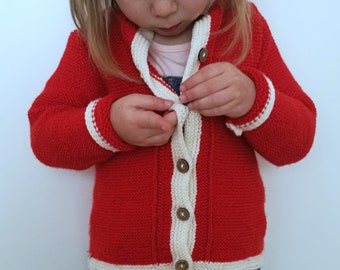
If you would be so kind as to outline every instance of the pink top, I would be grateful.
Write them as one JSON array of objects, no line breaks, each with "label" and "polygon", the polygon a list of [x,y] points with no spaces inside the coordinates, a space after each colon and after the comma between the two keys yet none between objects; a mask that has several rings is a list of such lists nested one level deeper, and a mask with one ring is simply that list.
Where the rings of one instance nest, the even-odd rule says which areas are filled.
[{"label": "pink top", "polygon": [[148,59],[153,66],[154,66],[161,76],[175,76],[182,77],[184,72],[188,57],[191,45],[191,43],[189,42],[183,44],[173,45],[165,45],[157,43],[153,41],[152,42],[149,49],[149,57]]}]

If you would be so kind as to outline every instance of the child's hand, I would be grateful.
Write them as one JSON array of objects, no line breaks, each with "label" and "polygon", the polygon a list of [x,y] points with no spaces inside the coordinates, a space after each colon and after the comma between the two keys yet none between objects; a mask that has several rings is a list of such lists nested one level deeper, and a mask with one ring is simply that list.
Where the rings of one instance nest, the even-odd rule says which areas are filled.
[{"label": "child's hand", "polygon": [[177,123],[177,117],[174,111],[168,112],[169,108],[173,105],[172,101],[165,100],[154,96],[138,94],[132,94],[119,99],[112,104],[110,114],[111,123],[114,129],[123,141],[132,145],[144,147],[151,146],[159,146],[167,143],[172,135]]},{"label": "child's hand", "polygon": [[189,108],[196,111],[205,116],[226,116],[232,118],[237,118],[243,116],[250,110],[254,103],[256,95],[255,85],[252,80],[232,64],[225,62],[221,62],[208,65],[197,72],[181,84],[181,92],[180,101],[183,103],[188,103]]}]

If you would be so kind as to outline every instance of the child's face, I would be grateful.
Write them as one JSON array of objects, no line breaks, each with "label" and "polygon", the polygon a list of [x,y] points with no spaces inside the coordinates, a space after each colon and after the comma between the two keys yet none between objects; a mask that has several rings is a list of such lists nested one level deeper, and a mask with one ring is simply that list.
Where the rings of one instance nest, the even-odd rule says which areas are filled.
[{"label": "child's face", "polygon": [[209,0],[115,0],[119,8],[128,19],[137,25],[155,32],[155,40],[161,43],[170,44],[174,44],[189,41],[191,37],[191,29],[193,21],[200,15],[206,11],[212,1]]}]

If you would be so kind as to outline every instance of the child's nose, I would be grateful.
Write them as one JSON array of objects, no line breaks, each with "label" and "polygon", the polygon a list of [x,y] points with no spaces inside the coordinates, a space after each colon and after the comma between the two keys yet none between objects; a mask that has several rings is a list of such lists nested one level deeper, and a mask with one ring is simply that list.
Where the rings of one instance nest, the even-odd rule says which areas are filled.
[{"label": "child's nose", "polygon": [[166,17],[170,15],[176,11],[177,9],[177,4],[175,0],[153,0],[152,3],[152,12],[154,16],[161,17]]}]

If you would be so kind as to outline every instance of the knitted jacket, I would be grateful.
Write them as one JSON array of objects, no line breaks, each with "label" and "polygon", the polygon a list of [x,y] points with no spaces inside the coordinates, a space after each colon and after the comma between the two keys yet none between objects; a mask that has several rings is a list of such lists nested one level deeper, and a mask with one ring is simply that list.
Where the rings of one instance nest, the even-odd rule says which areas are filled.
[{"label": "knitted jacket", "polygon": [[[266,22],[254,5],[252,5],[252,43],[247,57],[238,67],[255,82],[257,94],[254,106],[247,114],[237,119],[229,119],[225,117],[205,117],[181,104],[174,90],[162,80],[155,70],[147,61],[148,49],[153,33],[136,27],[119,13],[114,16],[112,34],[116,42],[112,42],[112,52],[123,71],[133,77],[142,78],[142,83],[132,82],[106,75],[95,67],[91,60],[86,42],[77,30],[71,33],[65,51],[58,67],[47,83],[43,92],[37,97],[29,111],[32,149],[39,160],[49,166],[80,170],[95,166],[96,170],[90,226],[90,269],[102,270],[125,269],[214,269],[251,270],[261,267],[266,226],[264,207],[265,194],[256,158],[255,151],[275,165],[283,165],[299,161],[308,153],[314,138],[316,111],[312,101],[301,89],[282,60]],[[133,93],[153,95],[175,101],[172,109],[177,112],[178,124],[170,141],[161,147],[137,147],[126,143],[117,135],[110,122],[110,106],[115,100]],[[194,25],[191,47],[183,81],[204,66],[220,61],[231,61],[237,52],[226,54],[220,53],[230,41],[234,30],[230,29],[222,35],[211,35],[226,23],[230,15],[222,10],[222,5],[215,3],[207,15],[201,17]]]}]

